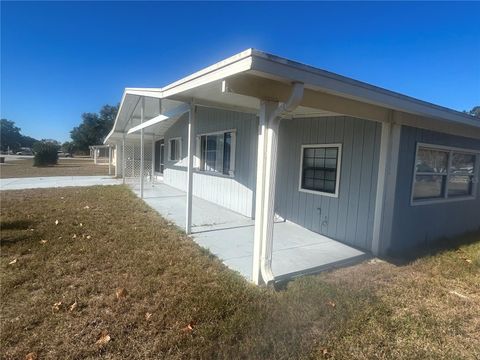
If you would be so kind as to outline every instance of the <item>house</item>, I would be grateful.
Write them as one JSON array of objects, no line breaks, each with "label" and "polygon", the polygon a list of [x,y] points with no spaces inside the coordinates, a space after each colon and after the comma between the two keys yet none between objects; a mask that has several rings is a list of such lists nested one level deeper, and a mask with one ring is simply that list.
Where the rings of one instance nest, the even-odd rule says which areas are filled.
[{"label": "house", "polygon": [[374,255],[397,254],[434,241],[480,228],[480,206],[478,174],[480,165],[480,121],[472,116],[260,51],[249,49],[161,88],[126,88],[114,126],[104,143],[117,147],[115,172],[127,180],[132,179],[139,184],[141,197],[147,181],[158,181],[186,192],[185,203],[185,232],[192,232],[192,195],[254,220],[252,250],[252,280],[256,283],[267,283],[277,280],[272,268],[273,234],[275,219],[295,224],[316,234]]}]

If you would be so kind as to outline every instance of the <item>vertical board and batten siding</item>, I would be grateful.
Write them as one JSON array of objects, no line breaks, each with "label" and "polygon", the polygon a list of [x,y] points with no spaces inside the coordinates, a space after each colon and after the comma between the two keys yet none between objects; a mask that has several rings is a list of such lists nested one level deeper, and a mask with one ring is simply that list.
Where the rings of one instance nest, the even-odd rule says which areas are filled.
[{"label": "vertical board and batten siding", "polygon": [[[230,177],[217,175],[196,171],[193,178],[193,194],[197,196],[249,217],[253,217],[257,145],[258,121],[256,115],[231,111],[198,107],[196,119],[196,135],[227,130],[236,130],[235,167],[234,176]],[[165,159],[164,182],[182,190],[186,190],[186,159],[188,152],[187,134],[188,114],[178,120],[165,134]],[[176,164],[168,159],[168,142],[170,138],[182,137],[182,161]]]},{"label": "vertical board and batten siding", "polygon": [[399,153],[397,182],[395,195],[394,216],[392,227],[392,236],[390,244],[386,244],[386,251],[391,254],[404,252],[419,246],[425,246],[443,237],[452,237],[470,231],[480,229],[480,184],[477,182],[477,194],[475,199],[436,203],[412,206],[411,197],[417,142],[476,150],[480,151],[480,140],[462,137],[406,126],[402,126]]},{"label": "vertical board and batten siding", "polygon": [[[380,145],[381,125],[375,122],[349,117],[337,116],[329,117],[283,120],[280,127],[276,197],[276,213],[285,219],[311,230],[332,238],[357,247],[370,250],[373,231],[374,212]],[[339,192],[338,198],[303,192],[299,191],[301,146],[309,144],[328,144],[330,143],[341,143],[342,147]]]}]

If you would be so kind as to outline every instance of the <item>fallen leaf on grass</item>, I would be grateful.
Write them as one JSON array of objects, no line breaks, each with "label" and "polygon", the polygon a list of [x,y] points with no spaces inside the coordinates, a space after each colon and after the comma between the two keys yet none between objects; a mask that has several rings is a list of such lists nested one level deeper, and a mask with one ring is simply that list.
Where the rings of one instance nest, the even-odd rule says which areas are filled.
[{"label": "fallen leaf on grass", "polygon": [[11,265],[14,264],[19,260],[16,258],[14,259],[8,263]]},{"label": "fallen leaf on grass", "polygon": [[84,208],[85,209],[89,209],[90,208],[87,204]]},{"label": "fallen leaf on grass", "polygon": [[117,289],[116,290],[116,297],[117,299],[121,299],[126,297],[128,293],[126,289],[124,288],[119,288]]},{"label": "fallen leaf on grass", "polygon": [[55,225],[58,225],[59,223],[59,221],[57,220],[55,220]]},{"label": "fallen leaf on grass", "polygon": [[91,239],[91,236],[89,235],[86,236],[87,239]]},{"label": "fallen leaf on grass", "polygon": [[84,225],[81,223],[79,223],[79,226],[82,227]]},{"label": "fallen leaf on grass", "polygon": [[70,312],[74,311],[75,309],[76,311],[77,305],[77,301],[76,301],[72,304],[71,304],[69,308]]},{"label": "fallen leaf on grass", "polygon": [[76,234],[73,234],[72,238],[74,239],[78,236]]},{"label": "fallen leaf on grass", "polygon": [[327,305],[332,306],[330,307],[334,308],[336,307],[336,303],[331,300],[328,300],[327,303]]},{"label": "fallen leaf on grass", "polygon": [[41,245],[42,244],[45,244],[49,241],[45,240],[40,240]]},{"label": "fallen leaf on grass", "polygon": [[62,305],[62,304],[61,300],[60,302],[57,302],[52,305],[52,312],[59,311]]},{"label": "fallen leaf on grass", "polygon": [[325,347],[321,348],[320,347],[320,351],[322,355],[324,358],[328,358],[331,357],[331,354],[329,349]]},{"label": "fallen leaf on grass", "polygon": [[151,318],[153,314],[148,312],[145,314],[145,320],[148,321],[149,321],[150,317]]},{"label": "fallen leaf on grass", "polygon": [[96,344],[99,345],[104,345],[110,341],[111,339],[110,335],[109,335],[107,330],[103,330],[99,335],[97,338]]},{"label": "fallen leaf on grass", "polygon": [[185,332],[189,332],[193,331],[194,322],[193,321],[189,323],[188,322],[187,326],[186,326],[181,330]]},{"label": "fallen leaf on grass", "polygon": [[37,360],[38,358],[37,354],[34,352],[30,352],[32,353],[28,353],[25,358],[25,360]]},{"label": "fallen leaf on grass", "polygon": [[456,291],[449,291],[450,293],[459,297],[463,299],[469,299],[469,297],[460,293]]}]

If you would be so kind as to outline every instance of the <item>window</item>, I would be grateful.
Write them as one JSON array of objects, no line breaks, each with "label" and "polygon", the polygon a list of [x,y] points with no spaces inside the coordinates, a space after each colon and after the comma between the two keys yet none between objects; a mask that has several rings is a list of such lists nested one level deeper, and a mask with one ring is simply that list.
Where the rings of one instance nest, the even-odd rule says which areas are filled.
[{"label": "window", "polygon": [[199,170],[209,172],[231,176],[234,174],[235,150],[235,141],[236,133],[233,131],[222,132],[202,135],[197,137],[197,153],[199,153]]},{"label": "window", "polygon": [[338,189],[340,170],[341,148],[341,144],[323,144],[319,145],[303,145],[301,152],[301,161],[300,178],[299,191],[318,193],[329,196],[338,196]]},{"label": "window", "polygon": [[475,187],[472,185],[477,181],[475,176],[476,170],[477,155],[473,152],[466,150],[426,144],[419,144],[417,150],[415,164],[415,169],[412,194],[412,201],[419,203],[431,200],[436,201],[440,200],[470,197],[474,197]]},{"label": "window", "polygon": [[172,161],[177,161],[181,160],[181,155],[182,157],[181,150],[181,138],[174,138],[169,140],[169,160]]}]

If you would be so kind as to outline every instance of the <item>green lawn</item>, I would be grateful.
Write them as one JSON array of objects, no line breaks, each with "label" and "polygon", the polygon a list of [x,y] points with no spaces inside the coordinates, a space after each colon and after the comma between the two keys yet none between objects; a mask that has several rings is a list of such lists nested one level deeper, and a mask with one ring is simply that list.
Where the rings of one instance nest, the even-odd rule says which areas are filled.
[{"label": "green lawn", "polygon": [[0,321],[0,350],[2,359],[23,359],[32,351],[41,359],[237,359],[475,359],[480,357],[480,246],[478,233],[460,240],[471,244],[402,266],[368,261],[359,265],[293,281],[280,290],[256,287],[248,283],[155,213],[124,186],[77,188],[1,192]]}]

